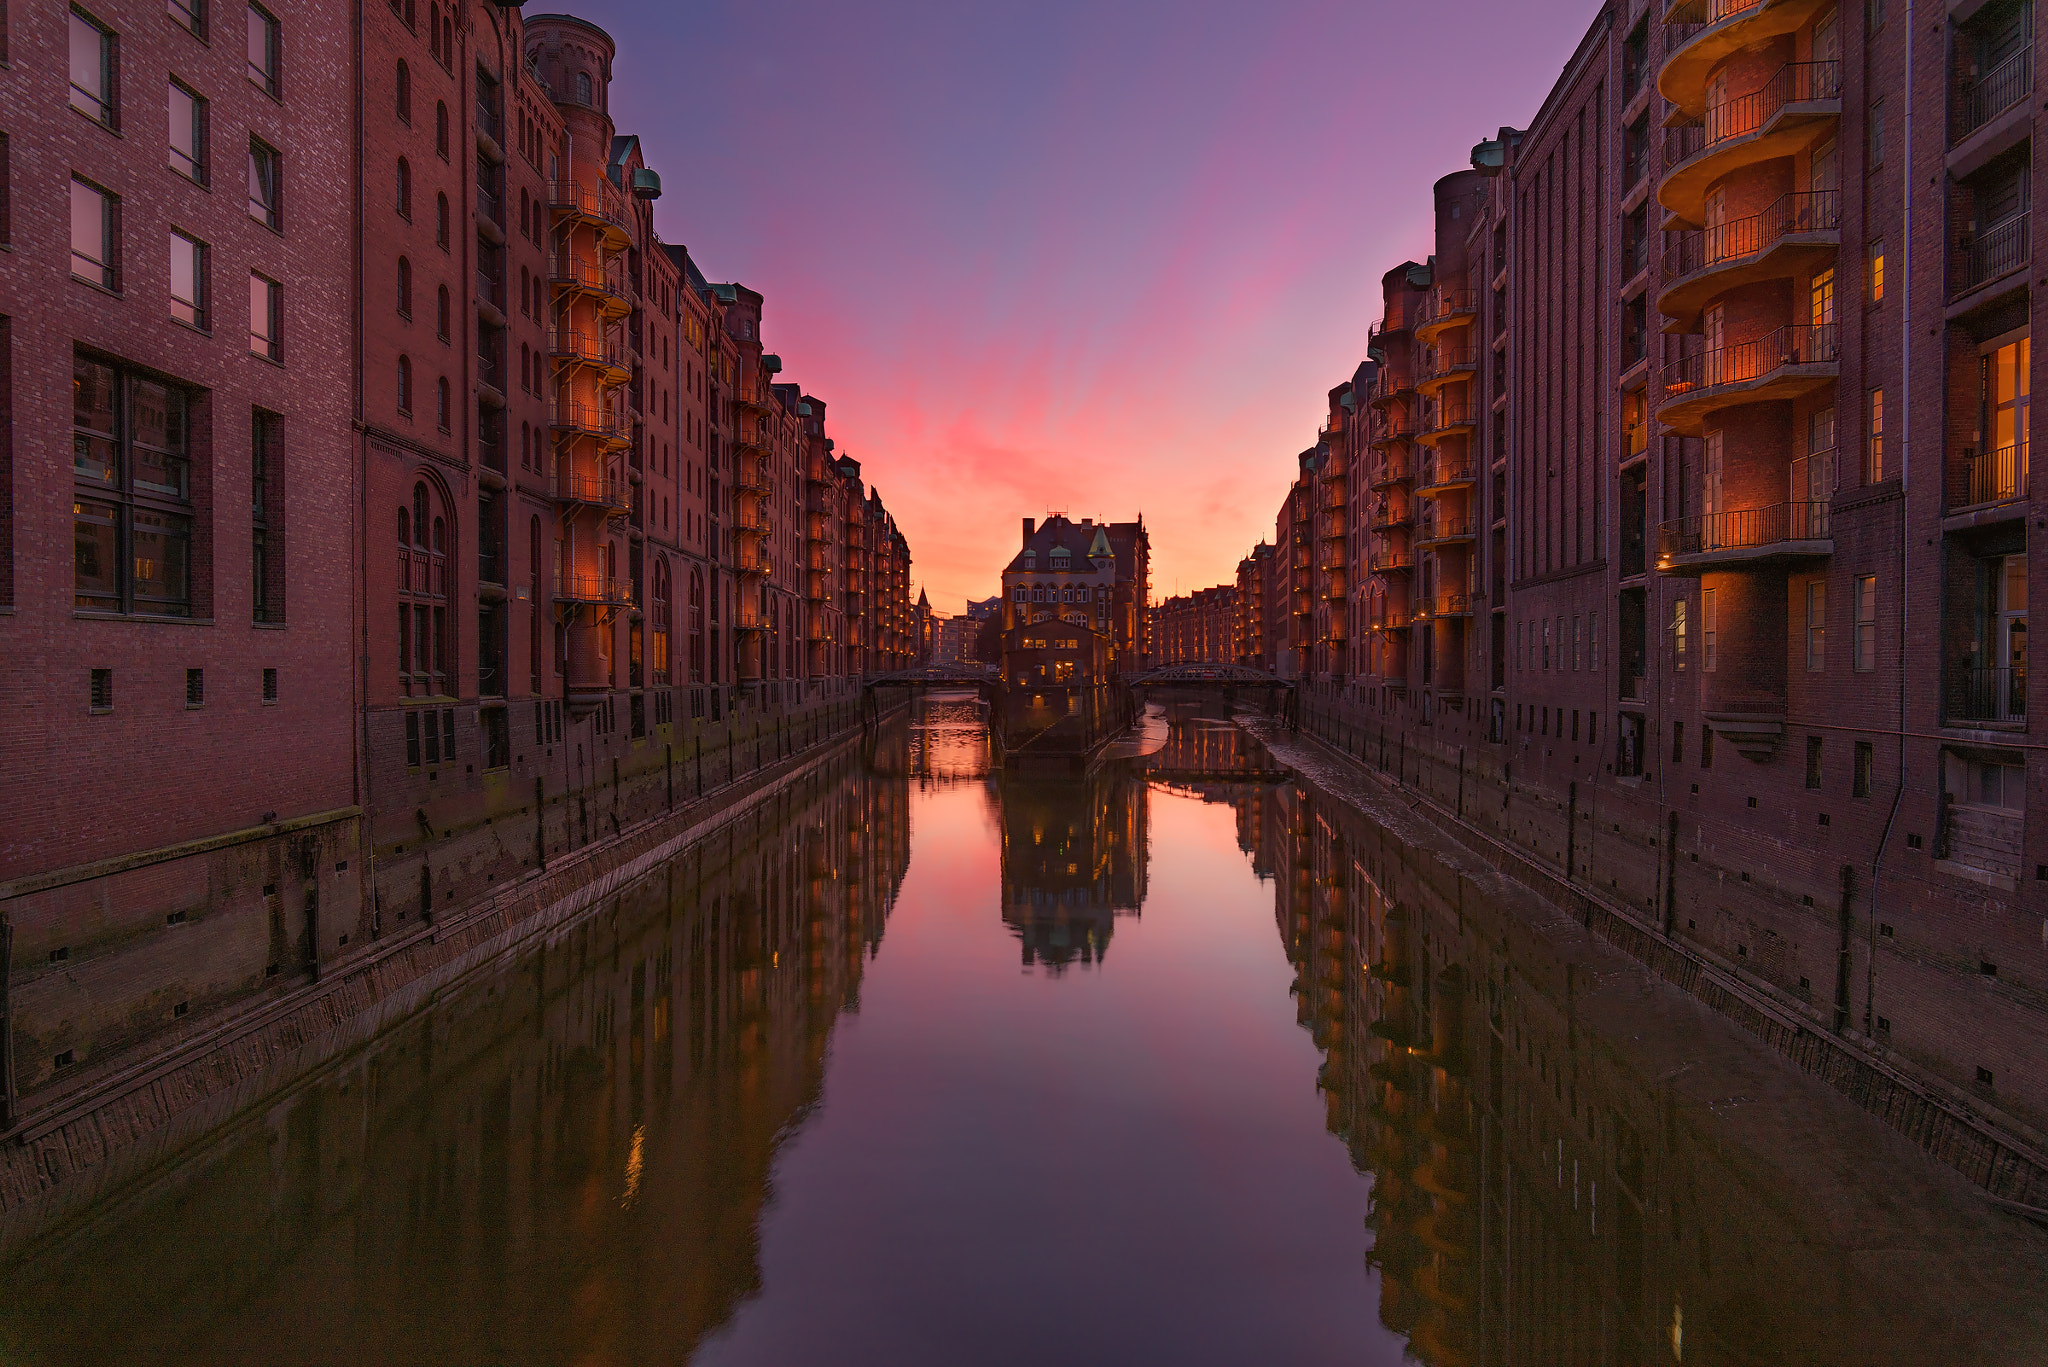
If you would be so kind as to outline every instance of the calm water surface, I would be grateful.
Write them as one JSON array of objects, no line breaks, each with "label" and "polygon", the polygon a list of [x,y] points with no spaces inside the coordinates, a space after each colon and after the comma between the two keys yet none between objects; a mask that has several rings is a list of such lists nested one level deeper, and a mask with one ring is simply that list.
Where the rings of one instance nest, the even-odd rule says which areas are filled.
[{"label": "calm water surface", "polygon": [[571,928],[510,955],[412,1019],[34,1242],[0,1280],[0,1363],[1220,1363],[1710,1363],[2030,1360],[2038,1321],[1988,1303],[2039,1286],[2040,1244],[1859,1117],[1822,1142],[1808,1120],[1827,1109],[1769,1059],[1728,1080],[1724,1026],[1525,914],[1274,767],[1227,723],[1159,718],[1087,780],[991,774],[972,702],[940,702]]}]

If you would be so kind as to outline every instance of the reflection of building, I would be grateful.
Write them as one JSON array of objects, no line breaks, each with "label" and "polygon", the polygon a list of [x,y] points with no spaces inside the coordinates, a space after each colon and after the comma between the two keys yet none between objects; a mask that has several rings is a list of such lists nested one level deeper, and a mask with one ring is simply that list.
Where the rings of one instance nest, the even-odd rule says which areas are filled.
[{"label": "reflection of building", "polygon": [[[201,1159],[159,1175],[84,1235],[8,1270],[0,1337],[33,1361],[333,1361],[341,1354],[331,1336],[346,1326],[350,1361],[682,1361],[761,1287],[758,1234],[777,1146],[818,1100],[829,1036],[841,1012],[852,1009],[909,860],[908,786],[843,759],[789,790],[786,807],[767,806],[621,892],[612,905],[528,943],[520,953],[208,1141]],[[685,1259],[647,1257],[647,1231],[690,1251]],[[209,1251],[191,1256],[190,1233],[204,1226]],[[165,1258],[173,1230],[190,1257]],[[261,1248],[260,1258],[214,1251]]]},{"label": "reflection of building", "polygon": [[1137,915],[1146,894],[1149,808],[1147,784],[1125,765],[1111,763],[1082,778],[1033,777],[1004,771],[997,783],[1002,819],[1002,915],[1021,942],[1023,964],[1046,963],[1056,974],[1077,959],[1086,965],[1103,959],[1117,915]]},{"label": "reflection of building", "polygon": [[[1408,1336],[1411,1355],[1432,1367],[1487,1363],[1916,1361],[1897,1347],[1899,1325],[1945,1326],[1953,1313],[1953,1288],[1919,1272],[1874,1286],[1858,1246],[1880,1236],[1843,1217],[1899,1198],[1895,1189],[1873,1203],[1869,1186],[1888,1179],[1837,1154],[1818,1161],[1781,1143],[1787,1127],[1818,1121],[1833,1102],[1799,1101],[1813,1111],[1760,1123],[1729,1104],[1763,1057],[1736,1047],[1727,1059],[1683,1036],[1701,1020],[1690,1003],[1645,987],[1635,961],[1518,895],[1508,898],[1450,872],[1426,850],[1312,790],[1291,784],[1239,789],[1240,841],[1275,878],[1275,919],[1291,962],[1299,1019],[1325,1057],[1318,1079],[1330,1128],[1373,1181],[1370,1227],[1383,1325]],[[1919,1218],[1920,1206],[1873,1216],[1900,1229]],[[1867,1308],[1875,1295],[1889,1298],[1888,1316],[1874,1319]],[[1911,1200],[1948,1200],[1945,1184]]]}]

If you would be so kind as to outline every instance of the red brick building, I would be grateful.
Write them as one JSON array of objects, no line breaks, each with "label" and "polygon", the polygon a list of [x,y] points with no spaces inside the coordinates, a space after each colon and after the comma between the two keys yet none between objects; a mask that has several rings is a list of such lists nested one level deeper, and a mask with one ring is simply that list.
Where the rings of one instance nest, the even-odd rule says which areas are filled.
[{"label": "red brick building", "polygon": [[[1848,1041],[1923,1090],[2038,1147],[2048,1131],[2048,1080],[2032,1062],[2048,1043],[2048,896],[2026,673],[2032,296],[2028,239],[2031,13],[2010,5],[1951,11],[1907,61],[1906,16],[1884,9],[1703,2],[1603,8],[1527,131],[1503,130],[1436,187],[1433,253],[1387,272],[1366,366],[1331,393],[1328,424],[1299,466],[1276,522],[1308,724],[1425,791],[1810,1029]],[[1351,506],[1343,581],[1311,546]],[[1343,639],[1323,607],[1339,594],[1355,615]]]},{"label": "red brick building", "polygon": [[1228,584],[1166,599],[1153,610],[1154,661],[1161,664],[1193,662],[1235,663],[1236,659],[1237,587]]},{"label": "red brick building", "polygon": [[[0,705],[26,720],[0,746],[0,974],[0,1109],[70,1094],[256,1000],[293,993],[326,969],[672,802],[680,771],[716,779],[854,717],[860,674],[907,666],[918,650],[907,540],[825,431],[823,401],[803,394],[763,345],[763,296],[715,282],[653,227],[661,177],[608,113],[614,40],[587,21],[475,0],[370,0],[310,7],[109,1],[63,11],[0,10],[0,170],[7,170],[0,300]],[[204,788],[134,817],[130,769],[205,775]],[[16,226],[70,222],[69,252]]]}]

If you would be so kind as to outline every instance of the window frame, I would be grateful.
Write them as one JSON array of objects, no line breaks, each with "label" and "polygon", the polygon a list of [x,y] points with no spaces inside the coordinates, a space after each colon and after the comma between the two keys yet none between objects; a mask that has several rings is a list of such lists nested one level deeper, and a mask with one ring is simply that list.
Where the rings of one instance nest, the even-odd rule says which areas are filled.
[{"label": "window frame", "polygon": [[[71,274],[73,279],[116,295],[122,293],[122,279],[120,267],[120,196],[95,182],[74,173],[71,178]],[[88,257],[82,258],[97,269],[94,276],[79,271],[81,256],[78,245],[79,193],[81,188],[97,198],[100,208],[100,258]]]},{"label": "window frame", "polygon": [[[252,268],[250,275],[250,353],[256,356],[279,364],[283,363],[282,316],[282,283]],[[257,291],[260,285],[264,290],[265,321],[268,331],[260,335],[256,329],[257,316]],[[266,344],[259,348],[259,339]]]},{"label": "window frame", "polygon": [[167,80],[167,131],[176,132],[175,110],[168,103],[181,93],[190,102],[192,153],[188,156],[177,144],[175,136],[171,138],[169,146],[169,168],[192,183],[204,187],[210,183],[210,102],[189,85],[173,76]]},{"label": "window frame", "polygon": [[[278,149],[252,133],[249,142],[249,218],[273,231],[282,233],[282,154]],[[259,189],[267,190],[267,199],[258,198]]]},{"label": "window frame", "polygon": [[166,0],[166,13],[173,23],[202,41],[206,41],[208,13],[205,0]]},{"label": "window frame", "polygon": [[[171,226],[168,231],[171,254],[169,296],[172,304],[171,316],[174,321],[203,333],[210,333],[212,329],[210,285],[210,244],[175,226]],[[178,252],[181,244],[192,249],[193,298],[187,299],[177,294]],[[191,316],[184,316],[178,311],[181,304],[190,310]]]},{"label": "window frame", "polygon": [[1855,576],[1852,601],[1854,613],[1852,652],[1853,672],[1864,673],[1874,672],[1876,665],[1877,643],[1876,622],[1877,575]]},{"label": "window frame", "polygon": [[1805,644],[1806,672],[1811,673],[1824,673],[1826,665],[1826,615],[1827,581],[1823,579],[1808,580],[1805,586],[1806,639]]},{"label": "window frame", "polygon": [[[110,131],[119,131],[118,35],[114,30],[81,6],[75,4],[68,7],[67,38],[67,70],[70,108],[98,126]],[[91,29],[98,35],[99,61],[99,91],[89,90],[77,84],[75,70],[70,67],[71,45],[77,42],[79,25]],[[81,99],[90,102],[93,108],[83,107]]]},{"label": "window frame", "polygon": [[286,621],[283,532],[284,518],[282,467],[283,451],[283,415],[252,406],[250,435],[251,479],[251,617],[254,622],[275,626]]},{"label": "window frame", "polygon": [[[247,5],[248,46],[245,50],[246,75],[249,83],[274,100],[282,101],[282,49],[281,24],[277,17],[259,5],[251,3]],[[254,49],[259,28],[262,34],[264,50],[264,64],[260,67],[248,49]]]},{"label": "window frame", "polygon": [[[75,610],[115,615],[192,619],[196,614],[200,575],[194,557],[200,508],[194,481],[200,466],[193,450],[194,417],[203,391],[90,352],[74,349],[74,392],[85,390],[79,375],[82,367],[104,368],[112,385],[111,433],[80,425],[74,403],[72,480],[74,529],[86,519],[88,507],[97,507],[113,514],[96,525],[111,526],[112,594],[87,594],[80,589],[75,551],[73,581]],[[137,554],[138,526],[146,518],[171,543],[182,544],[183,596],[148,597],[137,591],[136,568],[148,558]],[[145,385],[181,399],[178,445],[152,448],[138,441],[134,416],[136,391]],[[162,451],[178,464],[179,489],[138,479],[137,449]],[[80,467],[79,458],[95,438],[107,443],[111,476],[97,481]],[[168,460],[159,467],[172,471]],[[115,601],[84,601],[89,597]]]}]

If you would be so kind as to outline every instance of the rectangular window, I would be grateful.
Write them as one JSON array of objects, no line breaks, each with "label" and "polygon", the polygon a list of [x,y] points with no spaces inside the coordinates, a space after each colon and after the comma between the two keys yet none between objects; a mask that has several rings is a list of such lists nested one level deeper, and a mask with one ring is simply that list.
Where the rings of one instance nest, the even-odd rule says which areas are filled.
[{"label": "rectangular window", "polygon": [[117,219],[117,198],[106,190],[75,177],[71,183],[71,266],[73,277],[112,291],[119,290]]},{"label": "rectangular window", "polygon": [[273,360],[281,360],[281,285],[253,271],[250,277],[249,303],[250,349],[252,353]]},{"label": "rectangular window", "polygon": [[1885,102],[1881,99],[1873,102],[1870,108],[1868,127],[1868,166],[1875,168],[1883,165],[1885,150]]},{"label": "rectangular window", "polygon": [[1703,588],[1701,598],[1702,669],[1707,672],[1716,672],[1718,663],[1717,588]]},{"label": "rectangular window", "polygon": [[1854,669],[1858,672],[1872,672],[1876,667],[1876,576],[1858,576],[1855,584]]},{"label": "rectangular window", "polygon": [[174,21],[197,36],[203,37],[205,33],[205,0],[167,0],[167,12]]},{"label": "rectangular window", "polygon": [[1884,389],[1880,386],[1869,390],[1867,406],[1865,484],[1873,484],[1883,481],[1886,475],[1884,440]]},{"label": "rectangular window", "polygon": [[1874,776],[1874,744],[1866,741],[1857,741],[1854,747],[1854,767],[1852,795],[1857,798],[1867,798],[1871,796]]},{"label": "rectangular window", "polygon": [[1684,762],[1684,723],[1680,721],[1674,721],[1672,728],[1671,762],[1675,764]]},{"label": "rectangular window", "polygon": [[169,84],[167,102],[169,162],[170,167],[198,184],[206,182],[207,101],[174,80]]},{"label": "rectangular window", "polygon": [[1685,670],[1687,658],[1687,603],[1681,598],[1673,602],[1672,634],[1674,669],[1681,672]]},{"label": "rectangular window", "polygon": [[1819,790],[1822,786],[1822,764],[1824,741],[1820,736],[1808,736],[1806,742],[1805,788],[1809,790]]},{"label": "rectangular window", "polygon": [[1714,732],[1710,727],[1703,726],[1701,731],[1700,752],[1700,768],[1704,770],[1710,770],[1713,762]]},{"label": "rectangular window", "polygon": [[1869,298],[1873,305],[1879,304],[1883,301],[1885,290],[1885,249],[1882,239],[1878,239],[1869,245],[1868,262]]},{"label": "rectangular window", "polygon": [[406,763],[409,768],[422,767],[422,750],[420,728],[420,714],[416,711],[409,711],[405,718],[406,754]]},{"label": "rectangular window", "polygon": [[249,81],[274,98],[280,96],[280,50],[278,21],[259,6],[252,5],[248,7],[247,26],[247,63]]},{"label": "rectangular window", "polygon": [[261,622],[282,622],[285,618],[284,581],[282,561],[281,440],[283,417],[255,408],[252,412],[251,474],[252,494],[252,619]]},{"label": "rectangular window", "polygon": [[277,150],[252,137],[249,147],[248,182],[249,210],[250,217],[275,230],[281,229],[281,158]]},{"label": "rectangular window", "polygon": [[1597,673],[1600,669],[1600,634],[1599,613],[1589,613],[1587,634],[1588,646],[1588,671]]},{"label": "rectangular window", "polygon": [[89,711],[96,713],[110,712],[113,707],[113,687],[112,670],[108,668],[94,668],[89,671],[90,686],[89,699]]},{"label": "rectangular window", "polygon": [[110,129],[117,127],[115,40],[113,33],[74,7],[69,14],[70,103],[72,108]]},{"label": "rectangular window", "polygon": [[201,331],[210,327],[207,304],[207,282],[208,248],[205,244],[173,228],[169,235],[171,317]]},{"label": "rectangular window", "polygon": [[75,359],[73,441],[75,605],[92,610],[184,616],[191,614],[190,548],[193,524],[188,455],[189,398],[184,390],[125,372],[111,364],[78,355]]},{"label": "rectangular window", "polygon": [[1574,672],[1580,671],[1582,659],[1582,618],[1576,614],[1572,617],[1571,632],[1571,667]]},{"label": "rectangular window", "polygon": [[1552,623],[1547,617],[1542,624],[1541,667],[1545,671],[1549,670],[1551,662],[1552,634]]},{"label": "rectangular window", "polygon": [[1813,581],[1806,586],[1806,667],[1809,672],[1822,672],[1825,666],[1826,606],[1826,585],[1824,581]]},{"label": "rectangular window", "polygon": [[262,670],[262,701],[267,704],[273,704],[277,702],[279,696],[278,685],[278,670],[273,667],[267,667]]},{"label": "rectangular window", "polygon": [[196,708],[204,705],[204,674],[201,668],[187,668],[186,675],[185,701],[188,708]]}]

